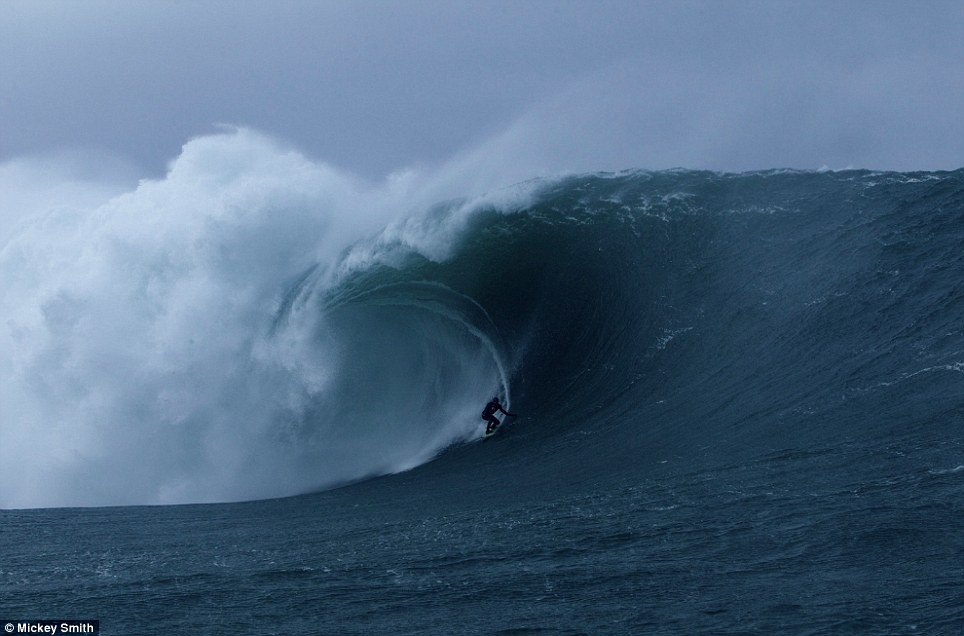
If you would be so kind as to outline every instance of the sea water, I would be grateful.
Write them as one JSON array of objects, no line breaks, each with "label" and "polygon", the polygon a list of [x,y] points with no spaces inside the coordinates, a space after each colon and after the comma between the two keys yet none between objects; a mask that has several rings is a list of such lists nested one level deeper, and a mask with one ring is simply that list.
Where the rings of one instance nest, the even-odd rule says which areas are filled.
[{"label": "sea water", "polygon": [[[415,204],[395,191],[372,191],[293,154],[259,147],[260,158],[225,164],[227,140],[192,141],[164,181],[148,182],[94,210],[56,210],[25,222],[2,249],[3,455],[0,521],[0,621],[97,620],[104,634],[635,633],[956,634],[964,627],[964,251],[964,173],[634,171],[533,181],[493,195]],[[481,407],[496,394],[521,415],[483,444]]]}]

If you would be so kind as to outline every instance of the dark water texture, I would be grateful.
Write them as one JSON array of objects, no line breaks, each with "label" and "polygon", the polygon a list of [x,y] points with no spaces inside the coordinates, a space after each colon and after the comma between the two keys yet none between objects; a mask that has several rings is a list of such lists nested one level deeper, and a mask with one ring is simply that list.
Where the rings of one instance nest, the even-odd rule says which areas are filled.
[{"label": "dark water texture", "polygon": [[[96,618],[109,634],[627,633],[956,634],[964,630],[964,331],[964,173],[774,172],[733,175],[681,171],[574,177],[547,186],[535,204],[514,214],[481,212],[444,263],[410,255],[402,264],[360,272],[327,299],[328,311],[357,315],[370,305],[383,321],[387,304],[442,305],[490,340],[506,363],[513,408],[522,416],[491,441],[460,446],[411,471],[317,494],[264,502],[190,506],[0,511],[0,618]],[[406,321],[417,320],[418,308],[404,311]]]}]

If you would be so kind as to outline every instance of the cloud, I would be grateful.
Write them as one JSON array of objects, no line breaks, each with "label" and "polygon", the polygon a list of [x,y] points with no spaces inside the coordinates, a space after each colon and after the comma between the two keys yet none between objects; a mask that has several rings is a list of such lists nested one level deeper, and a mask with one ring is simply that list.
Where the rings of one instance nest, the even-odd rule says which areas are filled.
[{"label": "cloud", "polygon": [[6,125],[1,156],[45,153],[61,146],[104,148],[137,160],[146,176],[159,176],[187,139],[210,132],[214,122],[231,121],[285,139],[309,155],[372,180],[400,170],[476,158],[480,184],[491,182],[501,160],[518,176],[560,171],[682,166],[734,170],[787,166],[851,165],[892,169],[951,168],[964,164],[959,111],[964,44],[958,34],[964,8],[955,2],[853,4],[829,2],[523,2],[506,5],[454,5],[448,2],[381,4],[289,2],[285,4],[212,2],[183,5],[148,1],[126,5],[93,1],[59,21],[55,10],[72,4],[11,1],[0,19],[0,71],[8,80],[0,90],[0,116]]}]

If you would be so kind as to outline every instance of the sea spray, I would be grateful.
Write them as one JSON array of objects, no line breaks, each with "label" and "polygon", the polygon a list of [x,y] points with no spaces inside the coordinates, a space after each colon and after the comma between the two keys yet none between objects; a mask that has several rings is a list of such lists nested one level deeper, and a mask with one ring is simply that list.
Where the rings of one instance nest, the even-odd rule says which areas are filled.
[{"label": "sea spray", "polygon": [[[337,279],[344,250],[388,227],[407,227],[403,217],[419,206],[414,174],[397,175],[378,185],[365,184],[263,136],[243,129],[189,141],[162,180],[143,180],[135,189],[97,204],[78,196],[76,206],[48,209],[24,221],[0,252],[3,326],[0,330],[2,420],[0,440],[7,456],[0,494],[1,507],[221,501],[293,494],[376,473],[404,469],[428,459],[446,445],[471,434],[476,401],[500,382],[498,364],[476,337],[448,319],[431,333],[417,320],[380,327],[378,343],[367,333],[351,333],[347,312],[330,321],[317,304],[278,320],[286,295],[306,270],[322,273],[312,281],[323,289]],[[414,365],[422,369],[421,383],[397,385]],[[414,350],[392,349],[394,339],[420,343]],[[357,378],[367,374],[374,384],[362,391]],[[438,357],[438,366],[415,364]]]}]

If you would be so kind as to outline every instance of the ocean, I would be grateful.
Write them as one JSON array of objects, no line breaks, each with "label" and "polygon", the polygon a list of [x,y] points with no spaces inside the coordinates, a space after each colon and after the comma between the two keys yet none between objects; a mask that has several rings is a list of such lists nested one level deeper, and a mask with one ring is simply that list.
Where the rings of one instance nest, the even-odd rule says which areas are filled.
[{"label": "ocean", "polygon": [[[425,202],[368,191],[288,153],[229,170],[210,139],[188,148],[168,175],[91,210],[56,210],[24,224],[3,248],[3,459],[0,509],[0,621],[97,620],[102,634],[960,634],[964,619],[964,172],[770,171],[734,174],[681,170],[588,174],[536,180],[485,195]],[[494,438],[482,442],[480,410],[496,394],[516,413]]]}]

